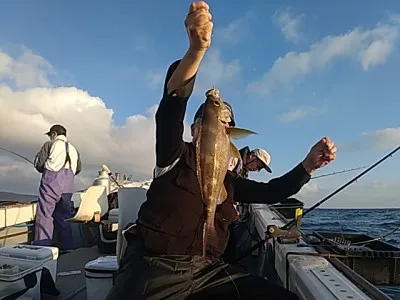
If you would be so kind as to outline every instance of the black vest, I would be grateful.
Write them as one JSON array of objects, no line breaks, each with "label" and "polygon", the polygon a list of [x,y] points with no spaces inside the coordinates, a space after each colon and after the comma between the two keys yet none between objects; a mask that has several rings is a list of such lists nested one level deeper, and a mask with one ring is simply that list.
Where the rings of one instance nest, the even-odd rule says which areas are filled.
[{"label": "black vest", "polygon": [[[196,168],[195,149],[192,143],[186,143],[181,158],[175,167],[163,175],[154,179],[147,193],[147,199],[140,208],[138,216],[138,231],[144,243],[145,249],[153,255],[202,255],[203,226],[205,215],[205,204],[202,199],[199,185],[196,174]],[[217,207],[215,219],[215,225],[218,238],[217,246],[209,246],[208,250],[209,254],[215,257],[221,256],[227,245],[229,237],[229,231],[228,226],[238,217],[233,204],[233,187],[227,175],[225,181],[228,197],[222,204]]]}]

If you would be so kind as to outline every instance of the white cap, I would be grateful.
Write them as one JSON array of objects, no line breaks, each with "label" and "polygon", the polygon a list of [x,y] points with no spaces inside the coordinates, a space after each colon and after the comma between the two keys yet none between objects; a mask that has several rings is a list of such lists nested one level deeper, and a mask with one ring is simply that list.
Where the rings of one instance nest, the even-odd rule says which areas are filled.
[{"label": "white cap", "polygon": [[269,168],[270,161],[271,163],[271,158],[269,154],[266,150],[262,149],[255,149],[251,151],[255,156],[263,162],[265,166],[263,167],[265,168],[267,172],[272,173],[272,171],[270,167]]}]

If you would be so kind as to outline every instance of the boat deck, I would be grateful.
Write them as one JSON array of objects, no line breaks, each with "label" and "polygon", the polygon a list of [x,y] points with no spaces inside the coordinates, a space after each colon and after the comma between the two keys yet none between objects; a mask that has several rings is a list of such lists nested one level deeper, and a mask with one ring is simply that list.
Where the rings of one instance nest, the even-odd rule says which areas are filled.
[{"label": "boat deck", "polygon": [[[58,260],[57,277],[56,287],[61,292],[59,296],[42,295],[42,300],[53,300],[57,299],[64,300],[70,299],[79,300],[87,300],[86,293],[85,272],[84,268],[87,262],[91,261],[102,255],[96,246],[92,248],[81,248],[61,255]],[[76,275],[76,271],[80,271],[80,273]],[[75,272],[69,275],[68,272]]]}]

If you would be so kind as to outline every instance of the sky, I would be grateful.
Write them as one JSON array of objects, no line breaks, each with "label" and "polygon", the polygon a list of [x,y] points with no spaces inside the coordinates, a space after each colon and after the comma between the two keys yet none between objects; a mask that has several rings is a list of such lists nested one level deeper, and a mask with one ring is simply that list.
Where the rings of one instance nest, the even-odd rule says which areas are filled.
[{"label": "sky", "polygon": [[[209,3],[214,25],[212,43],[200,67],[195,89],[189,103],[185,119],[185,140],[190,141],[189,126],[195,111],[204,99],[204,92],[211,87],[219,88],[222,98],[233,105],[237,126],[254,130],[259,134],[234,142],[238,147],[265,148],[271,155],[272,174],[262,172],[250,175],[253,180],[266,181],[284,174],[302,161],[314,143],[325,136],[330,137],[338,147],[337,158],[332,164],[316,172],[315,176],[372,164],[400,144],[400,87],[398,83],[400,64],[400,2],[393,0],[371,2],[367,5],[362,0],[326,2],[314,1],[211,1]],[[112,171],[130,175],[139,180],[150,178],[154,163],[155,126],[154,117],[161,95],[164,77],[169,65],[184,54],[188,47],[184,21],[190,2],[186,1],[71,1],[21,1],[3,0],[0,15],[0,145],[32,160],[46,139],[44,135],[52,124],[60,123],[66,126],[69,140],[81,151],[84,170],[76,179],[77,190],[91,184],[101,165],[105,162]],[[400,156],[399,152],[327,202],[323,207],[400,207]],[[0,155],[0,190],[21,193],[37,193],[40,176],[29,163],[3,151]],[[313,204],[348,181],[361,170],[312,180],[295,196],[309,205]]]}]

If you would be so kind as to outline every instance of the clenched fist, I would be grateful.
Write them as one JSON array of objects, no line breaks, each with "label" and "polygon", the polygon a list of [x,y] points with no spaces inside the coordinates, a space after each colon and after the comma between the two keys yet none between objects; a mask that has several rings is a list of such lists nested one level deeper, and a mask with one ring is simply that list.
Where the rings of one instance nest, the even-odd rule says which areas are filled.
[{"label": "clenched fist", "polygon": [[188,14],[185,20],[185,27],[186,27],[190,43],[190,49],[198,51],[206,51],[210,47],[213,24],[211,21],[212,17],[210,13],[208,4],[202,1],[194,2],[190,5]]},{"label": "clenched fist", "polygon": [[325,166],[331,162],[336,159],[336,153],[337,149],[332,140],[326,137],[316,143],[311,149],[307,156],[303,161],[303,165],[306,170],[310,175],[316,170],[320,168]]}]

